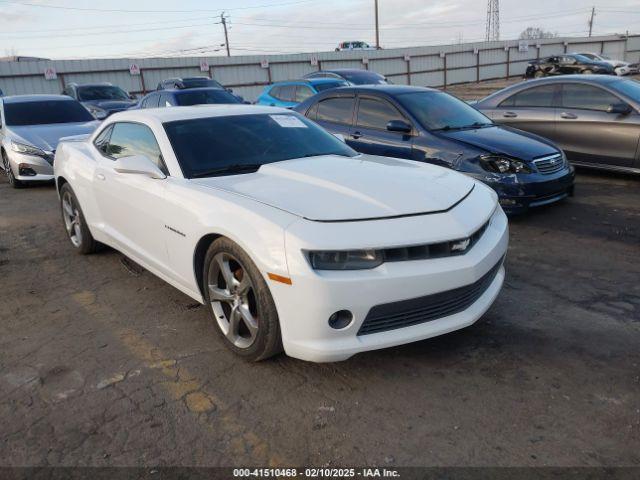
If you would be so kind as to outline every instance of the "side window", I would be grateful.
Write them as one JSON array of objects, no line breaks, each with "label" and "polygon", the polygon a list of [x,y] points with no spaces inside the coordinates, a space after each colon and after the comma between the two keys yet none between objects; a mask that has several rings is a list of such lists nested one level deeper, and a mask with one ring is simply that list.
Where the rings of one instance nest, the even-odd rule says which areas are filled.
[{"label": "side window", "polygon": [[104,129],[96,138],[94,142],[95,147],[102,153],[106,155],[107,153],[107,149],[108,143],[113,127],[114,126],[110,125]]},{"label": "side window", "polygon": [[622,102],[617,97],[597,87],[583,84],[562,84],[562,100],[561,105],[566,108],[602,111],[606,111],[609,105]]},{"label": "side window", "polygon": [[147,126],[139,124],[126,122],[115,123],[107,147],[107,154],[115,159],[135,155],[144,155],[150,159],[166,174],[168,174],[160,149],[153,133]]},{"label": "side window", "polygon": [[271,88],[269,92],[269,95],[274,98],[280,98],[280,94],[282,87],[280,86],[276,86],[272,88]]},{"label": "side window", "polygon": [[154,108],[158,107],[158,101],[160,97],[161,96],[157,94],[153,94],[149,96],[142,102],[142,108],[148,109],[149,108]]},{"label": "side window", "polygon": [[544,86],[530,88],[515,94],[503,101],[499,106],[503,108],[506,107],[554,107],[554,97],[556,89],[554,85],[546,85]]},{"label": "side window", "polygon": [[158,106],[159,108],[169,107],[173,106],[172,98],[171,94],[166,93],[159,96],[160,98]]},{"label": "side window", "polygon": [[316,120],[317,118],[318,107],[319,103],[315,103],[312,107],[308,109],[305,115],[308,118],[312,120]]},{"label": "side window", "polygon": [[356,124],[362,127],[379,129],[384,130],[389,121],[394,120],[401,120],[405,121],[404,117],[398,112],[398,110],[386,101],[368,98],[361,98],[359,102],[357,118]]},{"label": "side window", "polygon": [[299,103],[305,100],[313,95],[313,92],[310,87],[302,85],[298,85],[297,87],[296,85],[295,97],[295,101]]},{"label": "side window", "polygon": [[316,119],[319,121],[324,121],[350,125],[352,124],[353,112],[355,101],[355,97],[335,97],[320,101],[319,101]]},{"label": "side window", "polygon": [[295,85],[284,85],[277,87],[277,91],[274,93],[272,93],[272,96],[282,101],[293,102],[295,98]]}]

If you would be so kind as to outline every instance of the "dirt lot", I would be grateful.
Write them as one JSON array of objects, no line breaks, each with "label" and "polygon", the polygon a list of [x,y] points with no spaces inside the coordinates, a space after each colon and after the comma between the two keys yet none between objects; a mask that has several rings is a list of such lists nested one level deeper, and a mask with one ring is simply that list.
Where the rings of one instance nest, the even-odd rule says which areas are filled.
[{"label": "dirt lot", "polygon": [[506,284],[494,307],[474,326],[449,335],[393,349],[361,354],[344,363],[316,365],[282,357],[258,364],[244,363],[224,348],[205,309],[150,274],[128,266],[117,252],[110,250],[85,258],[74,253],[64,234],[53,186],[13,190],[0,176],[0,284],[2,294],[0,356],[0,465],[325,465],[607,465],[639,465],[640,459],[640,179],[580,172],[575,198],[512,220]]}]

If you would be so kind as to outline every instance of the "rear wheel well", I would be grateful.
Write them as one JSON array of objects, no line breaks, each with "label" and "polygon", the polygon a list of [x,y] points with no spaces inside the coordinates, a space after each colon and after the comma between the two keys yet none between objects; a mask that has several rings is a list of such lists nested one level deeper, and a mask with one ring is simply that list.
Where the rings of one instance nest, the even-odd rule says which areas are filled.
[{"label": "rear wheel well", "polygon": [[193,265],[195,277],[197,281],[198,288],[204,299],[203,280],[204,261],[210,245],[217,239],[222,237],[222,235],[212,233],[204,236],[198,241],[194,252]]}]

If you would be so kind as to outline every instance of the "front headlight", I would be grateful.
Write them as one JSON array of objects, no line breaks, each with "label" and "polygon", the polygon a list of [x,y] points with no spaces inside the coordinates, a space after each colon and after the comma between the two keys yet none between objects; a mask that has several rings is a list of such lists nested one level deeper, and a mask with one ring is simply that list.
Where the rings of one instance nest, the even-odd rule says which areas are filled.
[{"label": "front headlight", "polygon": [[480,162],[483,168],[488,171],[498,173],[531,173],[531,169],[525,163],[520,160],[496,156],[486,156],[480,158]]},{"label": "front headlight", "polygon": [[41,156],[45,156],[45,152],[39,148],[29,145],[16,142],[12,140],[11,143],[11,149],[16,152],[29,155]]},{"label": "front headlight", "polygon": [[307,252],[310,263],[313,268],[317,270],[353,270],[372,269],[383,263],[383,256],[381,251],[368,249],[368,250],[330,251],[311,251]]},{"label": "front headlight", "polygon": [[96,106],[92,105],[88,105],[86,108],[95,118],[101,120],[107,117],[108,113],[104,110]]}]

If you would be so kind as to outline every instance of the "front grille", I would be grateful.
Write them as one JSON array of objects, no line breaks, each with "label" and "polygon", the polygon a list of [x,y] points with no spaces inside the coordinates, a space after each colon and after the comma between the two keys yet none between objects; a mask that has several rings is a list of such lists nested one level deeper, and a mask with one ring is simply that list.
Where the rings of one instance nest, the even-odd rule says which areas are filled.
[{"label": "front grille", "polygon": [[456,314],[467,309],[480,298],[492,283],[503,262],[502,258],[496,265],[477,281],[469,285],[446,291],[417,298],[375,306],[369,312],[359,330],[358,335],[372,334],[419,324]]},{"label": "front grille", "polygon": [[547,156],[534,160],[534,165],[535,164],[539,172],[546,175],[555,173],[562,170],[566,166],[562,154],[555,154],[553,155]]},{"label": "front grille", "polygon": [[382,250],[382,254],[385,262],[392,262],[420,260],[460,255],[467,253],[477,242],[481,238],[489,224],[489,220],[470,236],[465,238],[437,243],[430,244],[416,245],[405,247],[387,248]]}]

